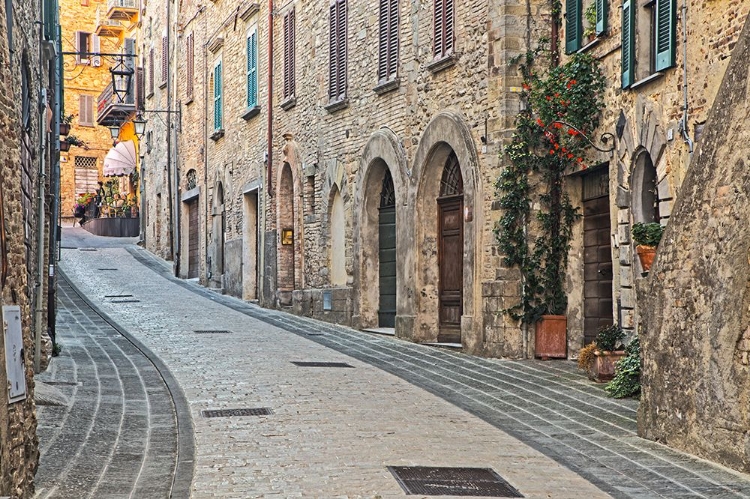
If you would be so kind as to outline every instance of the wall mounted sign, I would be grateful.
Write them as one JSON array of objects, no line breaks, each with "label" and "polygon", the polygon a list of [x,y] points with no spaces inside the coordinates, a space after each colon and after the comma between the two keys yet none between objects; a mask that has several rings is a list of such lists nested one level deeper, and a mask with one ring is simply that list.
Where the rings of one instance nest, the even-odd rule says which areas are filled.
[{"label": "wall mounted sign", "polygon": [[6,369],[9,393],[8,395],[10,403],[21,401],[26,398],[26,385],[24,363],[24,355],[20,308],[18,305],[2,306],[2,312],[3,324],[5,335],[5,341]]},{"label": "wall mounted sign", "polygon": [[281,244],[284,245],[292,245],[293,243],[293,229],[289,228],[290,229],[282,229],[281,240]]}]

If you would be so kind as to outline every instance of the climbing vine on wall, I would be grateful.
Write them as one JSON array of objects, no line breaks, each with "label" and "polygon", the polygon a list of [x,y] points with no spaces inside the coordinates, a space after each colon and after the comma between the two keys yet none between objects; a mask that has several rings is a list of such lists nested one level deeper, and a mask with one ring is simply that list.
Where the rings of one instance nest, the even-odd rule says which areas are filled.
[{"label": "climbing vine on wall", "polygon": [[[501,194],[500,205],[504,212],[494,231],[506,266],[520,268],[524,284],[520,303],[505,310],[512,318],[528,323],[536,322],[543,314],[564,314],[568,304],[564,284],[573,223],[580,216],[565,190],[565,176],[576,169],[585,169],[584,159],[587,141],[583,138],[597,128],[603,104],[604,78],[595,59],[588,54],[575,54],[563,65],[549,65],[540,72],[536,60],[555,60],[541,48],[515,60],[523,77],[522,100],[526,106],[516,117],[516,127],[509,145],[505,147],[504,168],[495,185]],[[530,236],[529,228],[533,221],[535,236]]]}]

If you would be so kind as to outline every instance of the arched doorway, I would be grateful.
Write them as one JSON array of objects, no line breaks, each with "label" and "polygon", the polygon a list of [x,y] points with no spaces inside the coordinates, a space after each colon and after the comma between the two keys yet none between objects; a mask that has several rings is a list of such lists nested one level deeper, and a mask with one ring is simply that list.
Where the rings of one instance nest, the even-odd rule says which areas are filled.
[{"label": "arched doorway", "polygon": [[212,257],[212,275],[211,279],[214,284],[219,287],[223,286],[224,263],[225,224],[224,194],[222,182],[217,182],[215,193],[213,200],[212,217],[212,232],[214,245],[214,249]]},{"label": "arched doorway", "polygon": [[338,186],[334,185],[331,192],[331,205],[329,221],[330,229],[330,245],[329,258],[330,282],[332,286],[345,286],[347,281],[345,246],[345,223],[344,202]]},{"label": "arched doorway", "polygon": [[463,245],[464,240],[463,221],[463,181],[458,160],[455,152],[451,152],[443,169],[437,201],[438,221],[438,256],[439,278],[438,292],[439,308],[439,342],[461,343],[461,317],[463,313]]},{"label": "arched doorway", "polygon": [[379,293],[378,326],[391,328],[395,327],[396,304],[396,201],[394,185],[390,170],[386,168],[381,188],[378,221],[378,236],[379,245],[378,249],[379,273]]},{"label": "arched doorway", "polygon": [[295,248],[296,244],[295,223],[295,206],[293,176],[289,163],[285,162],[282,168],[279,185],[278,214],[278,231],[279,229],[277,271],[278,279],[277,283],[279,304],[286,306],[292,304],[292,292],[295,288]]}]

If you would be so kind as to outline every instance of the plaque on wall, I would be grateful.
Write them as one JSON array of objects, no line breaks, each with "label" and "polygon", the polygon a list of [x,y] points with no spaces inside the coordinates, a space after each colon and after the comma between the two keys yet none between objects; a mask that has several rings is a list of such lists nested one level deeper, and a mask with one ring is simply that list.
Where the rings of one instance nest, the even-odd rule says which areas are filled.
[{"label": "plaque on wall", "polygon": [[10,403],[21,401],[26,398],[26,385],[24,363],[24,355],[20,307],[17,305],[2,306],[3,325],[5,334],[6,369],[9,393],[8,395]]}]

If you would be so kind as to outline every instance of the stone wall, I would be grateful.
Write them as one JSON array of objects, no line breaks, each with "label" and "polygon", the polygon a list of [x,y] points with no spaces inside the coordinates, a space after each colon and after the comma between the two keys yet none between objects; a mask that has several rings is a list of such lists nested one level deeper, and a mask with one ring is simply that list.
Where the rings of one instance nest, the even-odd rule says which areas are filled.
[{"label": "stone wall", "polygon": [[[36,432],[37,425],[34,401],[33,360],[34,347],[32,330],[31,287],[28,277],[35,267],[28,259],[25,245],[27,216],[22,210],[21,143],[21,118],[22,114],[21,73],[25,59],[31,78],[28,84],[31,90],[28,103],[31,111],[29,125],[30,148],[38,152],[39,115],[33,111],[38,109],[37,92],[39,85],[38,72],[31,70],[36,67],[38,49],[37,29],[33,23],[39,7],[34,1],[14,3],[12,54],[9,45],[5,7],[0,4],[0,15],[3,21],[0,25],[0,84],[6,91],[0,93],[0,201],[2,205],[3,245],[6,252],[2,257],[6,275],[0,283],[0,294],[2,305],[20,305],[21,314],[27,395],[24,400],[9,404],[5,388],[0,401],[0,496],[32,497],[34,492],[33,479],[38,463],[38,443]],[[7,387],[5,342],[0,340],[0,386]],[[35,182],[31,185],[33,194],[39,186]],[[30,243],[34,245],[36,238],[32,234]],[[31,171],[38,172],[38,162]],[[37,223],[33,217],[32,228]],[[33,250],[29,257],[35,256]]]},{"label": "stone wall", "polygon": [[748,173],[750,132],[747,123],[750,118],[750,77],[747,61],[750,56],[750,23],[746,23],[733,51],[730,63],[707,120],[705,131],[686,175],[650,276],[639,288],[638,298],[641,306],[643,364],[643,394],[638,416],[640,434],[746,472],[750,470],[750,458],[747,443],[749,381],[748,350],[750,325],[748,284],[750,280],[750,234],[743,217],[750,207],[750,177]]}]

